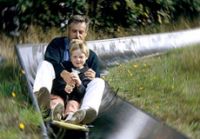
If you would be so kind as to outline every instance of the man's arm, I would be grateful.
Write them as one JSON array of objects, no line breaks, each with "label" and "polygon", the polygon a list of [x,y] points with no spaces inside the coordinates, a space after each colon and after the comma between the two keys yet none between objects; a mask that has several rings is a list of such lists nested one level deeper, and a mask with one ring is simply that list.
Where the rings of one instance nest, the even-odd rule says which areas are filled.
[{"label": "man's arm", "polygon": [[61,72],[65,69],[64,68],[62,65],[63,54],[62,54],[64,51],[63,44],[64,46],[64,39],[60,38],[56,38],[52,40],[47,47],[45,54],[45,55],[44,59],[51,63],[53,66],[55,71],[56,77],[60,76]]},{"label": "man's arm", "polygon": [[85,72],[85,75],[91,79],[95,78],[96,77],[100,77],[99,63],[99,59],[95,52],[94,53],[91,49],[90,51],[90,54],[88,60],[87,59],[87,64],[90,69],[89,70]]}]

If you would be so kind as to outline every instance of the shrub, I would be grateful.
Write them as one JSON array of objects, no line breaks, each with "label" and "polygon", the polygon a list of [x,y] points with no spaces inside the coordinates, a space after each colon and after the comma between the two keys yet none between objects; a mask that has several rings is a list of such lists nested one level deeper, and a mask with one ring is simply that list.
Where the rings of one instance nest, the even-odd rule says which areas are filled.
[{"label": "shrub", "polygon": [[63,27],[67,24],[66,20],[73,14],[81,14],[88,15],[91,19],[93,27],[103,27],[112,30],[118,27],[118,26],[127,27],[146,25],[160,23],[158,24],[169,23],[177,19],[181,16],[192,18],[195,17],[199,17],[200,13],[200,0],[154,0],[156,1],[148,0],[85,0],[51,0],[53,1],[45,0],[24,0],[10,1],[0,0],[1,20],[1,29],[8,31],[14,30],[25,29],[31,24],[39,25],[46,29],[53,26],[59,27]]}]

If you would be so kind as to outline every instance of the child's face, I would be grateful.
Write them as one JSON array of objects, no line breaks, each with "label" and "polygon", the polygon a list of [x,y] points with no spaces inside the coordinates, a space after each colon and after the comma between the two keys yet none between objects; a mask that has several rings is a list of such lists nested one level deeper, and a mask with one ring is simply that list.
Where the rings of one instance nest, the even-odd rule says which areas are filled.
[{"label": "child's face", "polygon": [[82,52],[81,51],[80,49],[76,49],[78,50],[74,50],[71,54],[71,61],[74,67],[78,68],[82,68],[85,63],[87,59],[86,55]]}]

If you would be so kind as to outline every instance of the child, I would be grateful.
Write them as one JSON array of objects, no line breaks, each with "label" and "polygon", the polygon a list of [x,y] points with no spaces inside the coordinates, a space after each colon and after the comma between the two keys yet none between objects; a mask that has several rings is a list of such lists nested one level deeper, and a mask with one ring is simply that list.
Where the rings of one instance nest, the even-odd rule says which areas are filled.
[{"label": "child", "polygon": [[89,50],[86,45],[86,43],[81,40],[75,39],[73,39],[70,43],[70,61],[64,63],[63,65],[68,72],[71,72],[73,78],[72,78],[75,84],[73,85],[69,85],[68,83],[65,87],[65,92],[68,93],[68,99],[66,107],[64,114],[66,118],[66,121],[70,119],[74,112],[75,112],[79,109],[81,101],[85,94],[87,85],[91,80],[84,75],[84,72],[88,70],[89,69],[86,63],[86,61],[89,56]]}]

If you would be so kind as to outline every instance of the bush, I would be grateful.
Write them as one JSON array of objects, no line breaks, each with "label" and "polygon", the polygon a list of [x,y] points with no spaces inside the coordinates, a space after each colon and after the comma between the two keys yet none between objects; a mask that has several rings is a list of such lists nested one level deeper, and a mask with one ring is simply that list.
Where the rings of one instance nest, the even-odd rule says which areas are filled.
[{"label": "bush", "polygon": [[127,27],[146,25],[160,23],[158,24],[169,23],[177,19],[181,16],[188,17],[199,17],[200,13],[200,0],[158,0],[154,1],[150,0],[90,0],[51,0],[53,1],[45,0],[23,0],[11,1],[0,0],[1,19],[1,29],[8,31],[15,30],[25,29],[31,24],[41,25],[45,29],[54,26],[59,27],[63,27],[67,24],[66,20],[73,14],[81,14],[88,15],[91,19],[93,26],[98,27],[103,27],[112,30],[118,26]]}]

